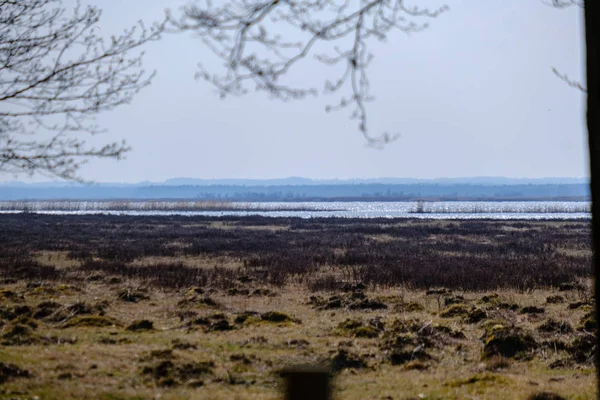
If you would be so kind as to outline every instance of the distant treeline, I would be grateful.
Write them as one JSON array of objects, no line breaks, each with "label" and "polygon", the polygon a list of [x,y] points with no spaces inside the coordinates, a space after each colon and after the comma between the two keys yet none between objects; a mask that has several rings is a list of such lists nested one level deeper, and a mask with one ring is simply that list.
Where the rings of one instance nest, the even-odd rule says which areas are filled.
[{"label": "distant treeline", "polygon": [[137,185],[109,186],[42,187],[24,186],[0,186],[0,200],[41,200],[64,199],[84,200],[101,199],[184,199],[242,201],[397,201],[434,200],[570,200],[586,201],[590,199],[588,185],[583,183],[564,184],[524,184],[502,185],[452,184],[358,184],[336,185],[267,185],[263,186],[217,185],[202,186],[196,185],[159,185],[141,186]]}]

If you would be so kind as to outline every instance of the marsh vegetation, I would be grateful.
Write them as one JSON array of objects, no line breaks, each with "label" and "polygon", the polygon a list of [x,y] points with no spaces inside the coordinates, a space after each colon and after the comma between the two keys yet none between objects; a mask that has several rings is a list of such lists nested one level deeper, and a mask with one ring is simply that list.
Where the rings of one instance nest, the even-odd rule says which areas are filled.
[{"label": "marsh vegetation", "polygon": [[291,364],[327,363],[335,377],[335,399],[481,398],[527,398],[546,391],[568,398],[596,398],[593,362],[596,353],[595,322],[590,286],[591,270],[590,226],[588,221],[442,221],[382,219],[323,219],[210,217],[1,214],[0,253],[0,398],[92,398],[105,399],[160,398],[275,399],[281,396],[281,369]]}]

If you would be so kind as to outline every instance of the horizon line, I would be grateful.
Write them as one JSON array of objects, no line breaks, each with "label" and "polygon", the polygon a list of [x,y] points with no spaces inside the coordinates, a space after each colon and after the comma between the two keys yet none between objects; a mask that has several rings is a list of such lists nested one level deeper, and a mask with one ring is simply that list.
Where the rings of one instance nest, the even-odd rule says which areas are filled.
[{"label": "horizon line", "polygon": [[182,180],[182,185],[186,185],[185,181],[212,182],[223,181],[227,182],[232,181],[262,182],[279,181],[289,181],[298,180],[312,182],[361,182],[378,183],[378,181],[393,180],[397,181],[424,182],[449,181],[479,181],[486,180],[535,182],[536,181],[580,181],[577,183],[589,183],[591,177],[558,177],[554,176],[540,177],[522,177],[488,176],[452,177],[420,178],[406,177],[392,177],[388,176],[376,177],[334,178],[316,178],[297,176],[287,176],[289,177],[271,178],[208,178],[178,177],[168,178],[161,181],[142,180],[138,181],[97,181],[81,182],[65,180],[44,181],[32,182],[14,179],[12,180],[0,181],[0,185],[6,186],[11,184],[22,185],[42,185],[81,186],[108,185],[112,184],[119,185],[135,185],[148,184],[153,185],[175,183]]}]

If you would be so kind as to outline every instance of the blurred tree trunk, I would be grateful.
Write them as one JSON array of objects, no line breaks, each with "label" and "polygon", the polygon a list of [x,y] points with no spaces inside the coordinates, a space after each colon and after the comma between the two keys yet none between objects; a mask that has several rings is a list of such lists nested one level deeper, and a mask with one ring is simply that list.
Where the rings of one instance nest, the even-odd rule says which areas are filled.
[{"label": "blurred tree trunk", "polygon": [[[600,3],[596,0],[587,0],[584,2],[585,24],[587,85],[587,118],[590,164],[592,208],[592,226],[594,257],[594,285],[596,305],[600,304],[600,258],[597,253],[600,249],[600,205],[600,159],[600,44],[599,40],[600,32]],[[600,357],[596,356],[595,360],[598,386],[600,383]],[[600,328],[596,327],[596,338],[600,337]],[[596,306],[596,321],[600,320],[598,310]],[[600,399],[600,385],[597,393]]]}]

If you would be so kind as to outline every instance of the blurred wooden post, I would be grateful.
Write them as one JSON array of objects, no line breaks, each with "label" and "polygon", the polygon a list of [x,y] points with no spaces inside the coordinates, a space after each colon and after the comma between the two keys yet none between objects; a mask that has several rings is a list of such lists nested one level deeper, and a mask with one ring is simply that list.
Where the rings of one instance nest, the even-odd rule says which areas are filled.
[{"label": "blurred wooden post", "polygon": [[[596,320],[600,318],[600,262],[600,26],[600,4],[598,0],[584,0],[585,32],[586,44],[587,108],[587,119],[591,184],[592,214],[592,226],[595,302]],[[600,356],[596,355],[595,360],[597,379],[597,398],[600,399]],[[600,326],[596,327],[596,338],[600,337]]]},{"label": "blurred wooden post", "polygon": [[330,400],[330,374],[328,369],[323,367],[309,366],[297,366],[287,368],[282,371],[281,376],[286,380],[285,389],[285,400]]}]

